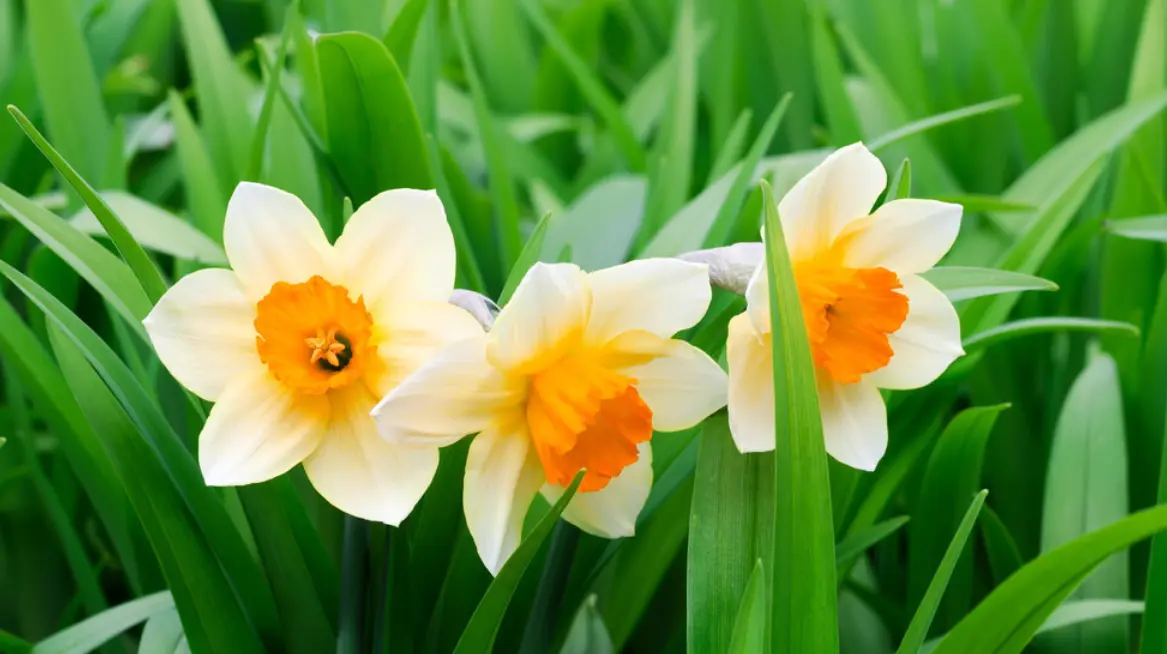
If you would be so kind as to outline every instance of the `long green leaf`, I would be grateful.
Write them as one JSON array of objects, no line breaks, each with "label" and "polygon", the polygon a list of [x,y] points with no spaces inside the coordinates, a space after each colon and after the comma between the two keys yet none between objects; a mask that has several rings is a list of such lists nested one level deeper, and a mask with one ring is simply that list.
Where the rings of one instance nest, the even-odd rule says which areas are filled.
[{"label": "long green leaf", "polygon": [[1130,323],[1088,318],[1051,317],[1023,319],[1006,323],[974,334],[965,339],[963,344],[966,351],[985,348],[995,344],[1023,336],[1054,331],[1061,331],[1095,333],[1110,333],[1134,337],[1139,336],[1139,329]]},{"label": "long green leaf", "polygon": [[175,135],[175,146],[179,165],[185,184],[186,206],[192,222],[202,233],[218,242],[222,241],[227,199],[224,188],[233,188],[220,181],[213,159],[207,144],[180,95],[172,90],[169,94],[168,99]]},{"label": "long green leaf", "polygon": [[105,611],[57,633],[36,644],[32,651],[35,654],[82,654],[92,651],[115,636],[161,612],[174,606],[174,600],[169,592],[164,591],[136,599]]},{"label": "long green leaf", "polygon": [[988,491],[982,489],[974,498],[945,553],[912,620],[897,652],[901,654],[913,654],[920,651],[945,592],[956,564],[961,557],[966,542],[974,526]]},{"label": "long green leaf", "polygon": [[837,613],[833,524],[825,447],[813,365],[792,267],[772,189],[764,180],[762,184],[771,316],[776,427],[775,431],[774,534],[771,631],[774,651],[835,651],[838,646]]},{"label": "long green leaf", "polygon": [[494,642],[510,601],[525,573],[564,510],[575,494],[583,477],[581,471],[553,507],[539,521],[533,530],[527,535],[504,565],[488,588],[460,638],[454,652],[458,654],[488,653],[492,651]]},{"label": "long green leaf", "polygon": [[[158,206],[123,191],[107,191],[101,195],[106,204],[116,212],[133,238],[143,247],[156,252],[199,263],[210,265],[224,266],[228,263],[224,250],[216,241],[205,235],[190,224]],[[105,229],[89,209],[83,209],[69,220],[71,225],[84,233],[97,237],[106,237]]]},{"label": "long green leaf", "polygon": [[766,636],[766,589],[767,583],[763,563],[759,558],[742,597],[728,651],[732,654],[747,654],[764,651]]},{"label": "long green leaf", "polygon": [[1010,271],[976,267],[951,266],[934,268],[921,275],[953,302],[985,296],[1033,290],[1055,291],[1059,288],[1054,282],[1031,275]]},{"label": "long green leaf", "polygon": [[428,155],[420,124],[404,79],[392,56],[382,43],[367,35],[358,32],[321,36],[316,45],[327,119],[329,153],[337,165],[354,205],[359,206],[381,191],[397,188],[433,189],[428,160]]}]

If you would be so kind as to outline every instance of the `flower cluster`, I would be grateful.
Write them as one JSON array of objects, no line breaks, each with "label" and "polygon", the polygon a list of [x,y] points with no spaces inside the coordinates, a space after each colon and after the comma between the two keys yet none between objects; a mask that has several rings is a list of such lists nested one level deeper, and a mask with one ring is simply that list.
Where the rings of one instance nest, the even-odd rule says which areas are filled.
[{"label": "flower cluster", "polygon": [[[467,523],[485,566],[496,573],[518,545],[527,509],[538,493],[553,502],[582,470],[583,481],[563,517],[589,533],[611,538],[631,535],[652,486],[652,435],[691,428],[727,404],[733,438],[742,453],[772,450],[775,444],[773,386],[767,275],[760,248],[753,248],[746,312],[729,321],[726,372],[702,350],[672,336],[699,323],[711,301],[709,264],[677,259],[638,260],[589,273],[572,264],[535,264],[491,324],[454,304],[455,248],[442,204],[432,191],[391,190],[358,208],[335,243],[330,245],[314,215],[295,197],[265,185],[246,183],[237,188],[228,206],[223,238],[231,269],[205,269],[182,278],[158,303],[144,324],[164,365],[187,389],[215,404],[199,438],[199,462],[208,485],[242,485],[271,479],[301,463],[315,489],[335,507],[360,518],[397,525],[410,513],[434,477],[440,449],[474,433],[466,463],[463,504]],[[960,227],[960,206],[927,200],[895,200],[869,213],[887,181],[881,163],[859,143],[833,154],[788,193],[779,205],[816,371],[827,452],[845,464],[871,471],[885,450],[888,430],[880,388],[903,389],[929,384],[961,353],[957,315],[946,298],[920,276],[948,251]]]}]

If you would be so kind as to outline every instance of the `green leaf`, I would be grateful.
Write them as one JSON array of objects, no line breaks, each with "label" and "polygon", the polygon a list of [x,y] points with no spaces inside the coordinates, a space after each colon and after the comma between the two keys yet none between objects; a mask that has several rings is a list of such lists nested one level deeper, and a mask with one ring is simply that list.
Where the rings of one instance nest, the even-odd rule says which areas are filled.
[{"label": "green leaf", "polygon": [[507,136],[499,122],[493,115],[466,36],[466,28],[458,0],[450,0],[453,32],[459,55],[465,69],[471,92],[475,115],[491,181],[490,186],[498,217],[497,224],[499,259],[502,271],[510,270],[518,260],[522,247],[522,242],[519,226],[520,214],[505,144]]},{"label": "green leaf", "polygon": [[38,654],[83,654],[97,648],[117,635],[157,614],[173,607],[174,600],[170,592],[163,591],[116,606],[65,629],[36,644],[31,652]]},{"label": "green leaf", "polygon": [[181,25],[186,57],[189,63],[199,107],[199,113],[215,163],[221,188],[233,188],[245,175],[254,128],[248,112],[246,99],[251,93],[250,85],[234,62],[222,29],[216,19],[209,0],[175,0]]},{"label": "green leaf", "polygon": [[602,618],[596,608],[596,595],[591,595],[582,604],[568,632],[560,654],[615,654],[615,649]]},{"label": "green leaf", "polygon": [[1125,218],[1107,223],[1108,231],[1119,236],[1132,239],[1162,242],[1167,242],[1167,214],[1134,218]]},{"label": "green leaf", "polygon": [[507,607],[525,573],[564,510],[575,494],[583,477],[582,471],[575,478],[552,508],[541,518],[536,526],[522,541],[491,583],[458,641],[454,654],[472,654],[476,652],[487,654],[491,651],[499,628],[505,615]]},{"label": "green leaf", "polygon": [[384,190],[399,188],[433,189],[426,148],[419,121],[404,78],[392,56],[382,43],[367,35],[358,33],[324,35],[317,40],[316,47],[326,111],[329,153],[345,182],[347,193],[357,207]]},{"label": "green leaf", "polygon": [[1144,613],[1144,602],[1125,600],[1088,600],[1068,600],[1063,603],[1049,616],[1038,631],[1039,634],[1114,616],[1126,616],[1140,613]]},{"label": "green leaf", "polygon": [[467,229],[466,218],[459,206],[455,192],[446,176],[443,166],[444,162],[436,141],[432,135],[427,134],[427,143],[436,191],[442,201],[454,238],[458,270],[461,274],[459,288],[464,286],[473,291],[486,294],[487,287],[477,253]]},{"label": "green leaf", "polygon": [[897,652],[901,654],[912,654],[920,651],[949,582],[952,573],[962,555],[966,541],[971,533],[988,492],[982,489],[974,498],[945,553],[927,590],[912,620]]},{"label": "green leaf", "polygon": [[742,595],[741,603],[735,622],[733,634],[727,652],[734,654],[747,654],[764,651],[766,638],[766,612],[767,606],[766,595],[767,581],[762,560],[759,559]]},{"label": "green leaf", "polygon": [[595,270],[619,264],[626,260],[638,229],[644,216],[644,208],[647,191],[644,178],[637,176],[613,175],[597,183],[582,193],[566,210],[550,219],[542,249],[539,254],[539,260],[554,261],[565,246],[571,246],[572,260],[586,270]]},{"label": "green leaf", "polygon": [[[1071,387],[1058,420],[1050,450],[1042,516],[1041,549],[1047,551],[1124,517],[1128,512],[1127,456],[1122,400],[1116,364],[1108,355],[1095,354]],[[1059,651],[1095,652],[1129,650],[1127,620],[1107,620],[1093,623],[1059,635],[1057,639]],[[1082,599],[1126,599],[1129,595],[1128,561],[1124,553],[1119,553],[1098,567],[1071,596]]]},{"label": "green leaf", "polygon": [[245,181],[259,181],[263,166],[263,161],[274,112],[277,92],[280,87],[281,77],[286,64],[286,59],[289,42],[296,24],[291,18],[296,10],[296,6],[289,6],[277,51],[274,66],[264,69],[267,76],[258,123],[254,131],[249,158],[243,179]]},{"label": "green leaf", "polygon": [[383,38],[382,42],[397,61],[401,69],[408,70],[414,43],[430,0],[406,0]]},{"label": "green leaf", "polygon": [[907,124],[870,141],[868,147],[871,151],[876,152],[892,144],[932,129],[977,116],[1015,106],[1021,103],[1021,96],[1012,95],[946,112]]},{"label": "green leaf", "polygon": [[731,438],[726,413],[718,412],[704,422],[699,442],[690,519],[686,582],[687,638],[691,652],[698,654],[713,654],[725,652],[731,641],[742,596],[759,560],[768,560],[772,553],[773,530],[770,523],[773,512],[773,461],[771,457],[757,454],[740,454]]},{"label": "green leaf", "polygon": [[771,319],[776,426],[774,526],[772,624],[773,651],[834,651],[838,648],[837,609],[833,523],[825,447],[813,365],[789,254],[787,250],[775,198],[769,183],[762,182]]},{"label": "green leaf", "polygon": [[1114,524],[1086,535],[1042,555],[1027,564],[993,591],[947,635],[937,648],[934,654],[952,654],[992,652],[1020,652],[1044,621],[1090,572],[1112,555],[1167,528],[1167,506],[1160,506],[1133,514]]},{"label": "green leaf", "polygon": [[505,306],[530,268],[539,260],[549,226],[550,218],[548,213],[537,223],[518,258],[507,277],[503,290],[499,297],[499,306]]},{"label": "green leaf", "polygon": [[1034,211],[1038,208],[1031,204],[1010,201],[998,196],[967,194],[955,195],[947,194],[934,196],[935,200],[962,205],[966,214],[975,213],[1004,213],[1017,212],[1022,213]]},{"label": "green leaf", "polygon": [[222,241],[227,202],[223,184],[219,179],[213,158],[203,137],[179,94],[171,89],[168,96],[175,136],[175,148],[185,187],[186,206],[194,225],[205,235],[218,242]]},{"label": "green leaf", "polygon": [[175,609],[158,611],[147,620],[139,643],[138,654],[173,654],[183,637],[183,629],[179,614]]},{"label": "green leaf", "polygon": [[1120,334],[1130,337],[1136,337],[1140,334],[1138,328],[1128,323],[1088,318],[1055,317],[1023,319],[1010,322],[977,333],[964,339],[963,345],[966,353],[975,349],[982,349],[1018,337],[1055,331]]},{"label": "green leaf", "polygon": [[133,329],[145,339],[145,334],[140,322],[150,311],[152,303],[126,264],[100,245],[55,215],[0,183],[0,206],[67,263],[122,315]]},{"label": "green leaf", "polygon": [[105,182],[105,162],[111,136],[111,124],[104,105],[98,78],[86,44],[79,15],[69,0],[40,0],[25,4],[27,16],[27,33],[33,67],[36,73],[36,83],[48,128],[66,156],[75,162],[80,174],[101,184]]},{"label": "green leaf", "polygon": [[[223,248],[216,242],[186,222],[162,208],[123,191],[108,191],[101,194],[103,200],[121,219],[128,232],[141,246],[157,252],[199,263],[215,266],[227,266],[227,260]],[[68,220],[74,228],[90,236],[106,237],[105,229],[90,210],[85,208]]]},{"label": "green leaf", "polygon": [[640,172],[646,169],[647,158],[638,138],[626,119],[620,105],[611,97],[602,81],[597,77],[593,68],[576,54],[569,43],[559,33],[543,11],[539,3],[529,0],[520,0],[519,5],[531,23],[544,39],[547,45],[562,62],[583,96],[607,126],[625,159],[633,171]]},{"label": "green leaf", "polygon": [[845,572],[850,569],[851,565],[870,548],[893,534],[910,521],[909,516],[899,516],[879,523],[842,539],[836,546],[836,558],[840,581],[846,577]]},{"label": "green leaf", "polygon": [[986,268],[958,266],[942,266],[926,271],[921,276],[946,295],[950,301],[955,302],[979,297],[1032,290],[1055,291],[1059,288],[1054,282],[1031,275],[1005,270]]},{"label": "green leaf", "polygon": [[905,158],[896,171],[887,187],[887,196],[884,203],[900,199],[910,198],[911,194],[911,164],[909,159]]},{"label": "green leaf", "polygon": [[[908,606],[921,604],[934,582],[934,574],[950,547],[950,538],[959,530],[968,499],[982,487],[981,472],[987,444],[999,414],[1010,405],[1000,405],[965,409],[952,420],[938,439],[927,464],[913,511],[914,520],[909,528]],[[969,610],[972,600],[973,562],[970,552],[952,563],[944,583],[944,588],[950,588],[943,604],[932,608],[928,620],[930,624],[939,609],[937,627],[947,629]]]},{"label": "green leaf", "polygon": [[120,220],[91,185],[83,179],[71,165],[48,143],[27,118],[14,105],[7,108],[28,136],[95,215],[145,292],[152,302],[157,301],[168,288],[157,268]]}]

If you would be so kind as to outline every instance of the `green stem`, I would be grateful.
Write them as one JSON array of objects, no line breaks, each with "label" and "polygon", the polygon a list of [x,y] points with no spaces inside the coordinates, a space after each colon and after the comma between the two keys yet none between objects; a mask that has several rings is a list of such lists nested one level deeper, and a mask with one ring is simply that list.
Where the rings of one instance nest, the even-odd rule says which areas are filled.
[{"label": "green stem", "polygon": [[365,583],[368,565],[366,548],[367,542],[368,526],[366,522],[358,518],[345,515],[344,540],[342,562],[343,566],[337,646],[337,654],[356,654],[361,651],[361,640],[365,599]]}]

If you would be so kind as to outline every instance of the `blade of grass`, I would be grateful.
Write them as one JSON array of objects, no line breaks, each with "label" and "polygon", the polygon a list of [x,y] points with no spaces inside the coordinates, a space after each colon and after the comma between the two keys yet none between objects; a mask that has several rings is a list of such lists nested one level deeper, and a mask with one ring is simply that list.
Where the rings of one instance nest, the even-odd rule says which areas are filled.
[{"label": "blade of grass", "polygon": [[951,575],[961,557],[965,545],[982,507],[988,490],[981,490],[974,498],[946,551],[924,597],[921,601],[897,652],[899,654],[914,654],[919,652],[925,641],[933,619],[943,597]]},{"label": "blade of grass", "polygon": [[294,23],[290,15],[298,10],[297,2],[289,6],[273,67],[267,70],[267,79],[257,126],[253,135],[248,162],[243,179],[245,181],[259,181],[263,165],[263,160],[277,94],[286,60],[289,42],[291,38]]},{"label": "blade of grass", "polygon": [[814,370],[791,263],[771,186],[761,181],[764,204],[774,381],[776,429],[774,504],[774,538],[771,633],[774,651],[834,651],[838,648],[836,580],[832,510],[825,449]]},{"label": "blade of grass", "polygon": [[982,349],[1018,337],[1054,331],[1121,334],[1130,337],[1138,337],[1140,332],[1133,324],[1121,322],[1088,318],[1057,317],[1023,319],[1001,324],[996,327],[978,332],[966,338],[963,342],[966,353],[978,349]]},{"label": "blade of grass", "polygon": [[743,593],[728,651],[732,654],[747,654],[765,650],[766,630],[766,590],[767,582],[763,564],[760,558]]},{"label": "blade of grass", "polygon": [[169,592],[163,591],[146,596],[109,609],[61,631],[36,644],[34,651],[38,654],[68,654],[91,651],[121,633],[157,614],[174,606],[174,600]]}]

